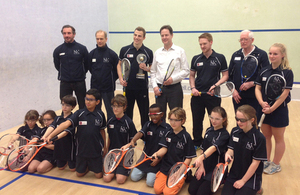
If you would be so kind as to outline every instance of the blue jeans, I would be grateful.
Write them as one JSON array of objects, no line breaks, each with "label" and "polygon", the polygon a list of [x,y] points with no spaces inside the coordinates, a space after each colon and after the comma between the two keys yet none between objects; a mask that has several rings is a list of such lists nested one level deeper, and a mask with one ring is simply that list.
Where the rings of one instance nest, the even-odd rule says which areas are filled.
[{"label": "blue jeans", "polygon": [[154,185],[155,180],[156,176],[156,173],[149,172],[147,173],[142,171],[137,168],[134,168],[131,173],[131,177],[130,175],[132,181],[138,181],[142,179],[143,177],[143,176],[147,175],[146,178],[146,183],[149,187],[153,187]]}]

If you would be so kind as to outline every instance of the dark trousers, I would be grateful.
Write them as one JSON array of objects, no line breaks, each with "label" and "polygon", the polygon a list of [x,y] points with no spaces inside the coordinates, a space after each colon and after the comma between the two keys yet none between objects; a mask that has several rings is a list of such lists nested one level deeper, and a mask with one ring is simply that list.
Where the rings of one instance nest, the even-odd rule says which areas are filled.
[{"label": "dark trousers", "polygon": [[[156,99],[156,103],[162,106],[162,110],[164,113],[164,120],[166,119],[167,113],[166,114],[167,107],[167,103],[170,110],[171,110],[176,107],[183,107],[183,92],[182,88],[181,83],[177,83],[177,84],[165,86],[163,86],[161,96],[157,96]],[[160,87],[161,87],[161,85],[157,85]]]},{"label": "dark trousers", "polygon": [[202,135],[203,129],[203,122],[205,114],[205,107],[209,115],[214,107],[220,106],[221,102],[221,98],[204,94],[201,96],[192,96],[191,101],[191,107],[193,122],[193,129],[194,145],[199,147],[202,143],[203,139]]},{"label": "dark trousers", "polygon": [[101,96],[100,103],[95,107],[99,110],[101,110],[102,104],[102,100],[103,100],[105,107],[107,115],[106,114],[107,119],[106,117],[107,120],[113,116],[114,116],[113,110],[111,106],[111,101],[114,96],[114,92],[100,92]]},{"label": "dark trousers", "polygon": [[77,98],[78,103],[79,107],[79,109],[81,109],[85,107],[85,102],[86,90],[86,86],[85,81],[75,82],[67,82],[61,81],[60,84],[60,99],[67,95],[73,95],[73,91],[74,91]]},{"label": "dark trousers", "polygon": [[248,104],[249,105],[253,107],[256,111],[256,113],[257,113],[260,106],[256,98],[243,98],[241,99],[239,104],[238,105],[232,97],[232,99],[233,103],[235,112],[236,112],[237,108],[240,106]]},{"label": "dark trousers", "polygon": [[227,183],[226,181],[222,190],[222,195],[256,195],[256,193],[257,191],[250,188],[244,186],[240,189],[235,189],[237,188],[233,187],[233,184],[227,181]]},{"label": "dark trousers", "polygon": [[211,181],[204,180],[202,177],[199,181],[194,175],[191,181],[189,186],[188,191],[190,194],[191,195],[211,195],[213,194],[211,190]]},{"label": "dark trousers", "polygon": [[148,117],[149,109],[149,102],[148,87],[147,89],[139,90],[130,90],[126,88],[127,107],[126,112],[127,116],[133,119],[133,113],[135,101],[137,102],[138,108],[140,113],[141,123],[141,128],[148,120],[149,122],[149,115]]}]

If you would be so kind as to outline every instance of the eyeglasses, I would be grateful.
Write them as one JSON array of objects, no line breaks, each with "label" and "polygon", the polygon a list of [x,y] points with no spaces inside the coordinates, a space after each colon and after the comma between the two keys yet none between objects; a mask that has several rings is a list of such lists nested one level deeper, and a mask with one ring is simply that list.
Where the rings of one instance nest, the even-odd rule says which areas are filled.
[{"label": "eyeglasses", "polygon": [[156,116],[161,114],[163,112],[160,112],[156,113],[148,113],[148,116]]},{"label": "eyeglasses", "polygon": [[224,118],[215,118],[209,115],[209,117],[212,121],[213,120],[219,121],[223,119]]},{"label": "eyeglasses", "polygon": [[173,119],[169,118],[169,121],[172,122],[179,122],[183,120],[181,119]]},{"label": "eyeglasses", "polygon": [[239,121],[243,123],[248,121],[249,120],[251,119],[240,119],[236,117],[235,116],[235,120],[238,122]]},{"label": "eyeglasses", "polygon": [[85,97],[85,100],[88,101],[96,101],[96,99],[89,98]]},{"label": "eyeglasses", "polygon": [[238,39],[239,42],[241,42],[245,41],[246,42],[250,40],[252,38],[241,38],[243,39]]},{"label": "eyeglasses", "polygon": [[115,108],[120,108],[125,106],[122,105],[113,105],[110,107]]}]

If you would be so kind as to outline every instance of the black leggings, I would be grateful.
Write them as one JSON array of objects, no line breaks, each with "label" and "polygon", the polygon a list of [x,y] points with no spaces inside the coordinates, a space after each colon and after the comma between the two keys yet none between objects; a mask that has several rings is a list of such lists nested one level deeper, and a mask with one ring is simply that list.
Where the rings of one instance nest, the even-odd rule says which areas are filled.
[{"label": "black leggings", "polygon": [[213,193],[211,191],[211,182],[203,179],[202,177],[200,180],[197,180],[195,176],[194,176],[191,181],[189,186],[188,191],[191,195],[212,195]]},{"label": "black leggings", "polygon": [[226,181],[222,190],[222,194],[220,195],[256,195],[256,193],[257,191],[252,189],[248,187],[243,186],[241,189],[236,189],[234,186],[233,188],[233,184],[227,181]]}]

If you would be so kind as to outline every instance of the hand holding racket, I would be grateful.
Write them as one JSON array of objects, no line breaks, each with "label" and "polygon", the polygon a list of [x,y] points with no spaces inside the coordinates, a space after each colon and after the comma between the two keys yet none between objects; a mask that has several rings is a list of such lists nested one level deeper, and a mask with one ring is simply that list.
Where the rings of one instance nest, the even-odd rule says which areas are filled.
[{"label": "hand holding racket", "polygon": [[106,155],[104,159],[103,168],[105,174],[109,174],[113,172],[118,166],[122,160],[127,151],[132,147],[130,147],[124,150],[120,149],[113,149],[109,151]]},{"label": "hand holding racket", "polygon": [[[221,84],[216,86],[215,87],[213,90],[213,95],[217,97],[222,98],[231,96],[235,89],[234,83],[230,82],[225,82]],[[203,94],[207,94],[212,92],[199,92],[199,95]],[[192,94],[191,94],[192,96],[194,95]]]},{"label": "hand holding racket", "polygon": [[131,65],[130,61],[126,58],[123,58],[121,62],[121,66],[123,81],[125,82],[124,84],[120,83],[123,85],[123,94],[125,97],[126,93],[126,88],[130,73]]},{"label": "hand holding racket", "polygon": [[[35,156],[41,149],[49,143],[45,142],[39,145],[36,144],[43,142],[43,140],[36,140],[29,143],[28,144],[28,145],[21,146],[11,151],[7,158],[7,167],[12,171],[19,171],[26,167],[33,159]],[[63,137],[64,133],[64,132],[60,134],[59,135],[52,138],[51,141],[55,141],[55,140],[60,138]]]},{"label": "hand holding racket", "polygon": [[214,194],[217,191],[220,185],[223,180],[224,175],[226,171],[228,165],[231,161],[233,159],[229,158],[228,158],[225,164],[223,163],[221,163],[217,164],[213,172],[211,180],[211,190]]},{"label": "hand holding racket", "polygon": [[[163,81],[163,82],[160,88],[159,87],[159,92],[163,92],[162,91],[163,86],[167,83],[165,83],[172,75],[175,69],[175,61],[176,60],[172,59],[169,64],[164,78]],[[157,98],[157,94],[155,97]]]},{"label": "hand holding racket", "polygon": [[[269,107],[265,108],[263,108],[263,111],[266,111],[270,110],[270,108],[276,101],[279,98],[286,87],[286,82],[285,78],[281,75],[277,74],[272,74],[268,79],[266,83],[265,90],[265,96],[269,105]],[[264,112],[262,115],[258,125],[260,128],[264,120],[266,112]]]},{"label": "hand holding racket", "polygon": [[[146,161],[150,160],[154,160],[156,159],[155,156],[148,156],[142,149],[135,147],[130,149],[126,152],[126,153],[124,157],[123,166],[127,169],[131,169],[138,166]],[[159,155],[157,158],[160,159]]]},{"label": "hand holding racket", "polygon": [[180,180],[182,180],[190,169],[195,167],[195,164],[193,164],[190,166],[189,166],[183,162],[179,162],[172,166],[169,172],[166,183],[167,187],[170,188],[174,187]]}]

